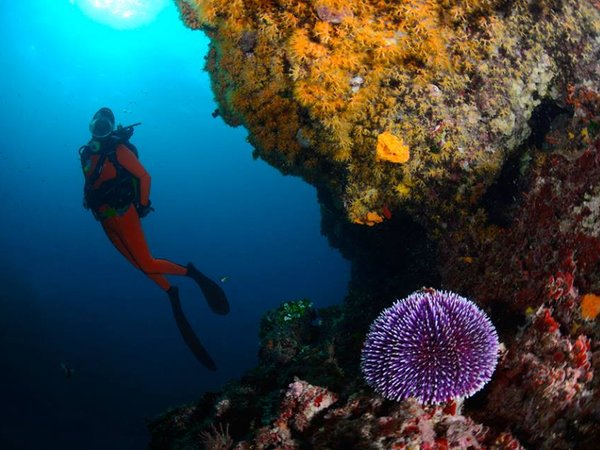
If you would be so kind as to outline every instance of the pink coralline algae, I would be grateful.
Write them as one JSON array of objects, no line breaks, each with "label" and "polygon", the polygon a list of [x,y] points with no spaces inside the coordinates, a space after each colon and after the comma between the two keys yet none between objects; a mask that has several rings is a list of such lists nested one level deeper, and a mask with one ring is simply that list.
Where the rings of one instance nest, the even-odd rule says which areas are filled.
[{"label": "pink coralline algae", "polygon": [[425,406],[413,399],[402,402],[387,402],[380,397],[355,394],[339,405],[335,400],[336,396],[326,389],[312,385],[300,379],[290,385],[281,405],[279,416],[271,426],[260,429],[252,441],[242,441],[235,445],[234,450],[260,449],[296,450],[302,448],[329,449],[390,449],[457,450],[461,449],[522,450],[521,443],[508,432],[494,433],[488,428],[461,414],[462,400],[453,401],[441,406]]},{"label": "pink coralline algae", "polygon": [[[258,432],[251,447],[258,449],[268,449],[275,448],[285,450],[294,450],[299,448],[299,444],[292,436],[292,432],[301,433],[307,429],[316,415],[328,408],[337,400],[337,395],[324,388],[312,385],[302,380],[297,379],[289,386],[281,405],[279,415],[275,422],[270,426],[261,428]],[[247,442],[238,443],[237,449],[249,448]]]},{"label": "pink coralline algae", "polygon": [[[516,341],[500,364],[488,398],[490,413],[513,424],[516,429],[526,434],[528,441],[536,444],[536,448],[550,448],[555,449],[570,448],[568,434],[577,428],[578,417],[593,415],[594,402],[591,382],[593,378],[590,347],[590,340],[582,335],[571,337],[563,335],[558,322],[547,308],[540,308],[531,318],[529,324]],[[580,425],[584,427],[589,425],[582,421]]]},{"label": "pink coralline algae", "polygon": [[[416,448],[432,450],[465,449],[478,449],[491,442],[488,428],[459,413],[460,403],[452,402],[445,406],[425,406],[413,399],[398,403],[384,402],[380,399],[361,396],[356,396],[348,400],[346,404],[328,411],[320,428],[313,436],[312,441],[314,448],[399,449],[407,449]],[[347,443],[346,447],[338,445],[340,441]]]},{"label": "pink coralline algae", "polygon": [[461,414],[462,402],[451,402],[444,406],[423,405],[413,398],[402,402],[392,402],[384,401],[380,398],[357,395],[352,397],[344,404],[329,410],[310,440],[311,448],[326,449],[340,448],[357,449],[421,449],[425,450],[505,449],[522,450],[521,444],[510,433],[494,434],[485,426]]},{"label": "pink coralline algae", "polygon": [[283,403],[283,407],[280,414],[279,423],[283,420],[287,422],[292,428],[298,431],[302,431],[306,429],[311,420],[321,411],[326,409],[337,401],[337,395],[321,387],[311,385],[304,381],[296,379],[293,383],[290,384]]},{"label": "pink coralline algae", "polygon": [[[541,158],[531,174],[530,189],[520,200],[519,208],[510,226],[502,227],[485,224],[481,215],[474,215],[455,232],[446,237],[441,257],[443,277],[452,289],[467,293],[483,304],[501,303],[514,311],[522,312],[529,307],[537,308],[550,297],[555,297],[576,285],[580,293],[600,291],[600,195],[600,139],[591,136],[599,126],[600,122],[581,123],[582,117],[600,117],[600,112],[591,112],[584,108],[584,100],[572,100],[576,108],[573,123],[568,130],[548,135],[546,140],[552,142],[553,152]],[[590,93],[578,95],[590,103]]]},{"label": "pink coralline algae", "polygon": [[496,365],[498,350],[498,336],[490,320],[474,303],[452,292],[429,290],[423,290],[395,303],[384,311],[372,324],[363,348],[361,366],[367,382],[379,393],[387,398],[399,401],[413,396],[423,403],[439,403],[458,397],[469,397],[483,387],[491,377]]}]

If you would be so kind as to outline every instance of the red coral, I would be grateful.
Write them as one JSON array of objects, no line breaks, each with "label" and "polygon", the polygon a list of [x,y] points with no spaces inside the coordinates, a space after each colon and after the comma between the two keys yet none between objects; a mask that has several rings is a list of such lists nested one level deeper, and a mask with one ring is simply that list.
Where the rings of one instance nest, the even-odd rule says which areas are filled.
[{"label": "red coral", "polygon": [[553,318],[549,309],[542,309],[542,315],[538,316],[536,322],[536,327],[541,331],[545,331],[549,333],[552,333],[558,330],[559,325]]},{"label": "red coral", "polygon": [[[600,227],[592,228],[597,219],[587,205],[591,195],[598,196],[593,187],[600,186],[600,139],[596,139],[581,151],[570,141],[572,148],[563,149],[547,158],[532,174],[531,190],[524,194],[511,226],[503,228],[486,225],[484,215],[477,216],[448,235],[442,246],[442,272],[447,287],[475,298],[481,303],[494,304],[502,302],[512,309],[522,312],[529,307],[536,308],[548,300],[573,295],[574,289],[585,293],[600,287]],[[471,264],[456,264],[466,253],[470,258]]]},{"label": "red coral", "polygon": [[556,300],[565,295],[569,295],[573,290],[573,284],[574,278],[571,273],[565,273],[559,272],[554,276],[550,276],[547,286],[547,290],[548,294],[552,299]]},{"label": "red coral", "polygon": [[598,112],[600,111],[600,94],[586,87],[586,88],[581,87],[577,88],[572,85],[567,85],[567,102],[575,109],[575,116],[581,119],[587,124],[590,120],[598,120],[599,118]]},{"label": "red coral", "polygon": [[[587,124],[600,118],[600,94],[583,89],[569,92],[569,101],[577,111],[568,130],[562,130],[564,138],[556,139],[553,154],[540,158],[531,175],[529,192],[525,193],[513,212],[512,224],[504,227],[488,225],[484,214],[471,218],[447,236],[442,245],[442,274],[445,286],[492,308],[506,321],[507,351],[489,388],[487,418],[491,423],[502,423],[525,436],[535,448],[585,448],[596,446],[600,436],[600,379],[593,372],[600,370],[600,329],[582,315],[580,293],[600,292],[600,139]],[[507,435],[498,437],[497,448],[517,448]],[[524,328],[517,330],[514,312],[529,319]],[[465,255],[469,256],[470,264],[456,264]]]},{"label": "red coral", "polygon": [[522,450],[524,449],[516,438],[514,438],[511,434],[507,432],[502,432],[494,442],[491,447],[492,449],[505,450]]},{"label": "red coral", "polygon": [[572,357],[576,367],[579,368],[584,367],[589,369],[591,365],[589,359],[591,346],[590,341],[586,336],[580,335],[575,342],[572,347]]},{"label": "red coral", "polygon": [[490,411],[494,416],[504,418],[516,428],[527,435],[528,439],[538,446],[542,445],[547,448],[566,448],[570,446],[564,422],[575,422],[581,417],[589,402],[589,397],[583,393],[591,387],[592,374],[590,360],[590,340],[583,335],[573,338],[562,335],[549,309],[541,307],[532,322],[515,341],[509,349],[508,356],[501,361],[488,398]]}]

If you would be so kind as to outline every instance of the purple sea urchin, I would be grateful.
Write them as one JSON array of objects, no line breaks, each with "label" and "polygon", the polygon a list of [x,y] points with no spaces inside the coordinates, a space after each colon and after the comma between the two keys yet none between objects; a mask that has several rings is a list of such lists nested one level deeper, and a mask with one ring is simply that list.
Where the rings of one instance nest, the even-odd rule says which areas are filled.
[{"label": "purple sea urchin", "polygon": [[474,303],[452,292],[429,290],[422,290],[412,294],[405,299],[397,301],[390,307],[384,310],[372,324],[362,351],[361,368],[366,380],[378,393],[387,398],[398,401],[415,396],[421,403],[439,403],[453,398],[470,396],[483,387],[490,379],[497,363],[498,336],[489,318]]}]

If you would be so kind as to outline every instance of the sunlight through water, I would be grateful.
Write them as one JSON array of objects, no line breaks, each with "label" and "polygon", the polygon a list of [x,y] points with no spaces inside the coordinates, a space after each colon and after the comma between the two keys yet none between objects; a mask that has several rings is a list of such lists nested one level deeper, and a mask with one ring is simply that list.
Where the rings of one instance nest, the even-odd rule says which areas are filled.
[{"label": "sunlight through water", "polygon": [[105,25],[118,29],[130,29],[139,27],[151,23],[166,5],[166,0],[70,0],[70,4],[75,4],[88,16],[92,19]]}]

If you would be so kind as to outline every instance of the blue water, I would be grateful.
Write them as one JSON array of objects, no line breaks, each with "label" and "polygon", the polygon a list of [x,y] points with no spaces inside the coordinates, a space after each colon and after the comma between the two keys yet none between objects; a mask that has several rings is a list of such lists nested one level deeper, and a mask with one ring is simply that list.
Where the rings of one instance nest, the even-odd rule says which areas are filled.
[{"label": "blue water", "polygon": [[[349,266],[320,234],[320,215],[315,190],[297,178],[285,177],[262,161],[253,161],[244,128],[232,129],[210,115],[215,106],[207,74],[202,70],[208,42],[202,32],[185,29],[171,3],[150,26],[122,32],[92,21],[68,0],[29,0],[25,2],[1,2],[0,15],[2,42],[0,49],[0,133],[0,196],[2,203],[0,226],[0,449],[142,449],[148,444],[145,421],[170,407],[196,400],[204,391],[215,390],[256,363],[258,323],[262,313],[286,300],[308,297],[319,307],[341,302],[347,286]],[[233,309],[229,317],[216,316],[209,310],[195,285],[188,279],[170,278],[180,287],[183,306],[189,320],[221,370],[209,373],[195,360],[178,333],[164,292],[134,268],[114,249],[95,220],[82,207],[82,176],[76,149],[90,138],[86,127],[93,113],[101,106],[111,106],[121,123],[143,122],[132,139],[140,151],[141,160],[152,177],[151,198],[156,211],[144,220],[145,233],[154,254],[182,263],[192,261],[211,278],[230,277],[223,285]],[[65,363],[75,371],[70,380],[64,377],[60,364]]]}]

